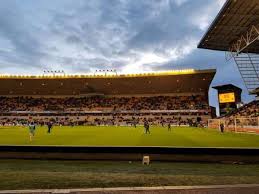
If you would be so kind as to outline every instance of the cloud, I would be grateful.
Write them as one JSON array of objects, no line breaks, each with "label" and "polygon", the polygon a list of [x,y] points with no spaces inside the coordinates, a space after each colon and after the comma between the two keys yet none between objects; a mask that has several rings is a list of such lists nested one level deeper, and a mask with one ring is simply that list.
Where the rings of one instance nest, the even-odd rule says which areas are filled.
[{"label": "cloud", "polygon": [[[1,60],[11,62],[16,64],[32,66],[42,69],[42,64],[46,67],[60,67],[64,69],[68,69],[69,64],[60,64],[68,61],[80,70],[85,69],[90,71],[94,68],[100,68],[99,62],[101,62],[118,66],[121,62],[119,69],[125,72],[138,66],[140,71],[150,70],[156,64],[160,65],[168,62],[172,60],[176,61],[181,58],[185,57],[196,49],[196,45],[200,38],[200,29],[195,29],[196,24],[190,25],[190,19],[199,14],[203,14],[203,18],[207,18],[207,12],[204,14],[197,9],[211,9],[216,5],[206,2],[202,4],[198,1],[195,3],[185,0],[161,0],[141,1],[137,2],[126,0],[113,0],[108,2],[99,0],[79,1],[75,5],[72,0],[67,0],[61,3],[57,1],[53,3],[50,1],[29,1],[22,4],[18,1],[10,1],[13,3],[1,2],[3,11],[0,23],[3,26],[1,38],[5,40],[5,49],[0,49],[0,51],[5,52],[6,57],[1,57]],[[41,7],[40,13],[34,10]],[[5,10],[12,9],[12,13]]]},{"label": "cloud", "polygon": [[219,11],[219,7],[220,9],[224,3],[224,0],[215,0],[217,1],[213,1],[210,3],[204,4],[204,6],[201,6],[199,10],[200,11],[195,12],[191,12],[190,15],[189,22],[196,27],[197,27],[202,31],[206,31],[206,30],[209,26],[215,17],[215,10]]},{"label": "cloud", "polygon": [[175,0],[175,3],[179,6],[180,6],[188,1],[189,0]]}]

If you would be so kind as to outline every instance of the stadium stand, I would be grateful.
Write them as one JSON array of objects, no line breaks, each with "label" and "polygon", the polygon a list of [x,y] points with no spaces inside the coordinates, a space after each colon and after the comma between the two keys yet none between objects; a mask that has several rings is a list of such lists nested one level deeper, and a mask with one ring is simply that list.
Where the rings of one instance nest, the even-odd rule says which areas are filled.
[{"label": "stadium stand", "polygon": [[208,88],[215,74],[215,70],[189,70],[187,71],[174,71],[161,73],[128,75],[106,76],[78,77],[47,77],[43,78],[35,77],[18,78],[10,77],[0,77],[1,86],[0,87],[0,123],[3,125],[10,125],[25,124],[32,120],[40,124],[44,124],[50,120],[59,125],[135,125],[142,124],[146,118],[152,124],[162,124],[170,123],[176,125],[183,125],[196,123],[197,119],[203,121],[199,123],[204,125],[211,116],[211,113],[208,101]]},{"label": "stadium stand", "polygon": [[[53,115],[60,116],[67,114],[77,116],[76,119],[71,119],[82,124],[106,124],[123,123],[125,124],[135,122],[138,124],[143,123],[143,119],[134,119],[135,115],[141,118],[147,116],[149,117],[153,115],[153,117],[149,119],[151,123],[156,120],[160,120],[160,122],[171,123],[177,123],[175,118],[179,113],[183,116],[207,116],[209,113],[209,107],[204,96],[197,95],[199,96],[165,96],[143,97],[106,97],[100,96],[77,98],[73,97],[67,98],[43,98],[21,97],[16,97],[12,98],[2,97],[0,99],[0,109],[2,116],[6,115],[13,116],[20,116],[26,114],[35,114],[45,116],[49,116]],[[55,122],[66,124],[65,122],[55,117]],[[77,118],[84,118],[87,114],[87,118],[83,120]],[[88,121],[94,121],[94,123],[88,123]],[[200,111],[198,115],[196,111]],[[171,116],[174,118],[167,118]],[[9,123],[6,120],[5,123]]]},{"label": "stadium stand", "polygon": [[246,104],[239,108],[221,117],[219,117],[215,119],[210,119],[208,120],[208,124],[209,128],[219,129],[221,124],[223,124],[225,129],[225,130],[235,132],[255,133],[259,134],[259,100],[255,100],[251,102],[247,104]]},{"label": "stadium stand", "polygon": [[[198,48],[208,49],[212,50],[225,51],[226,60],[234,60],[247,89],[250,94],[257,95],[256,99],[258,100],[259,76],[259,36],[258,11],[259,0],[253,0],[249,1],[245,0],[227,0],[218,14],[202,38],[198,45]],[[226,127],[237,132],[255,132],[259,134],[258,102],[254,101],[225,117],[212,120],[210,120],[208,125],[212,128],[218,129],[220,124],[224,123]]]},{"label": "stadium stand", "polygon": [[12,111],[53,111],[57,110],[62,111],[78,111],[76,112],[85,111],[98,111],[96,110],[105,111],[125,111],[134,110],[134,111],[147,110],[208,110],[208,105],[204,96],[192,96],[165,96],[143,97],[106,97],[100,96],[77,98],[73,97],[67,98],[43,98],[21,97],[16,97],[12,98],[2,97],[0,99],[0,111],[4,113]]},{"label": "stadium stand", "polygon": [[259,101],[255,101],[257,100],[251,102],[247,104],[246,104],[238,109],[234,111],[227,115],[225,116],[228,117],[259,117]]}]

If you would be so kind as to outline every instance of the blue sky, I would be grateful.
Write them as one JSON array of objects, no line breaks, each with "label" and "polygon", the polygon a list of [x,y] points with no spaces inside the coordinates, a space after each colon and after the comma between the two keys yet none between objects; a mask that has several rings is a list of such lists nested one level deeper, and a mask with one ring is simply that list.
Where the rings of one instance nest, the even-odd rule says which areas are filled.
[{"label": "blue sky", "polygon": [[[67,73],[86,73],[93,72],[97,69],[115,69],[122,73],[166,70],[178,68],[194,68],[198,69],[217,68],[217,74],[211,86],[231,83],[245,89],[234,61],[226,62],[224,52],[197,49],[197,44],[226,0],[96,0],[0,0],[0,73],[21,74],[42,74],[44,70],[63,70]],[[212,106],[217,104],[216,92],[211,89],[210,94]],[[245,102],[252,99],[245,90],[243,96]]]}]

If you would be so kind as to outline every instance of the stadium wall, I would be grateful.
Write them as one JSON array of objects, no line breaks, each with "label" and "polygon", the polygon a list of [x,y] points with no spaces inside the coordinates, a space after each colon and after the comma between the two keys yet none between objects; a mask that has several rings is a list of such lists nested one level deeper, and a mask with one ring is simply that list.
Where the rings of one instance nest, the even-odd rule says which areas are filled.
[{"label": "stadium wall", "polygon": [[141,161],[145,155],[150,156],[151,161],[163,161],[186,162],[208,162],[241,163],[259,163],[259,149],[253,148],[255,149],[249,148],[242,149],[236,148],[188,148],[166,147],[81,147],[75,146],[71,147],[65,146],[0,146],[0,159],[40,159],[85,160],[104,160],[137,161]]},{"label": "stadium wall", "polygon": [[199,95],[206,96],[208,95],[204,93],[206,92],[192,93],[193,92],[188,93],[184,93],[178,92],[180,93],[166,93],[148,94],[136,94],[124,95],[126,94],[107,95],[99,93],[93,93],[95,94],[88,93],[90,94],[71,95],[32,95],[6,95],[0,94],[0,97],[21,97],[21,96],[25,97],[42,98],[70,98],[68,97],[77,98],[87,97],[96,96],[114,97],[147,97],[164,96],[190,96],[195,95],[193,96]]},{"label": "stadium wall", "polygon": [[220,124],[223,124],[224,126],[224,130],[227,131],[239,133],[250,133],[259,134],[259,117],[238,117],[234,118],[231,118],[211,119],[208,120],[208,128],[220,130]]}]

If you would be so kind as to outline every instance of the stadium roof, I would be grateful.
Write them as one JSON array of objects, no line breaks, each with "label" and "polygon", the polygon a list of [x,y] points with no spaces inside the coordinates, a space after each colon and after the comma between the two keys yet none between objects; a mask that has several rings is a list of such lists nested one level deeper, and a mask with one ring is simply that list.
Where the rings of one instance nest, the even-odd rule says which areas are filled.
[{"label": "stadium roof", "polygon": [[219,91],[220,92],[235,91],[242,92],[242,89],[232,84],[227,84],[223,85],[215,86],[211,87]]},{"label": "stadium roof", "polygon": [[[236,41],[243,35],[250,30],[251,26],[255,26],[259,27],[259,0],[227,0],[219,13],[211,25],[208,30],[199,43],[198,48],[211,49],[213,50],[228,51],[230,46]],[[244,49],[242,52],[259,53],[259,41],[257,40],[252,44]]]},{"label": "stadium roof", "polygon": [[187,93],[207,92],[216,72],[216,69],[202,70],[194,70],[190,69],[188,70],[178,70],[155,73],[134,74],[118,75],[79,75],[35,76],[9,75],[0,75],[0,96],[13,95],[11,96],[26,95],[92,95],[96,94],[113,95],[126,95],[149,94]]},{"label": "stadium roof", "polygon": [[250,92],[250,94],[253,94],[259,96],[259,87]]}]

